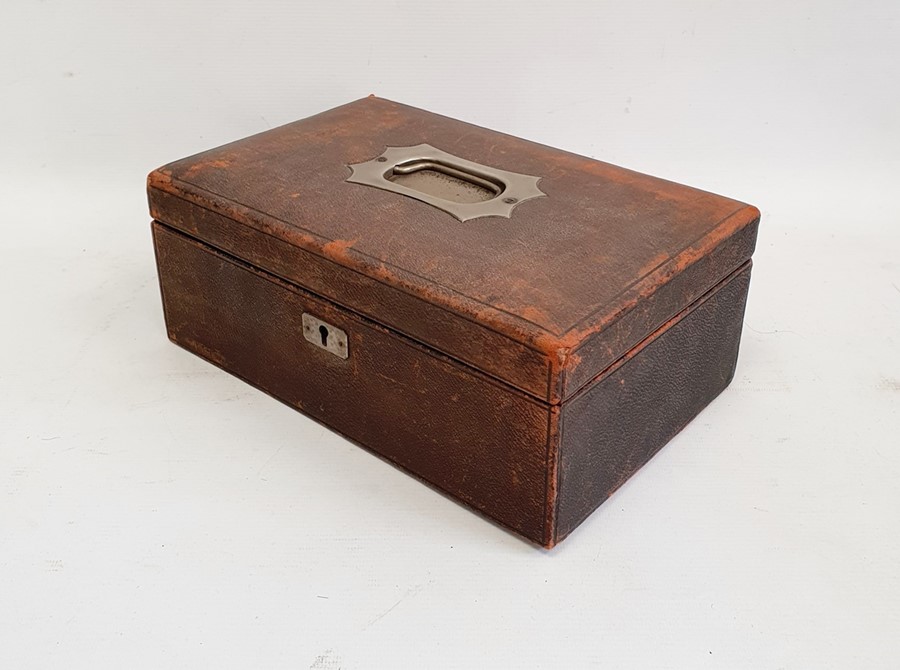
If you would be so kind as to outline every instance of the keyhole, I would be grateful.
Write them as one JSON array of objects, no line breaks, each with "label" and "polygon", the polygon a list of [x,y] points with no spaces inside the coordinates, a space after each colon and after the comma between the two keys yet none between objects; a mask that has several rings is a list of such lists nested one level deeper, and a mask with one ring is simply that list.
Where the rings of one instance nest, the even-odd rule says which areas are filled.
[{"label": "keyhole", "polygon": [[327,346],[327,341],[329,333],[327,327],[323,325],[319,325],[319,332],[322,346],[325,347]]}]

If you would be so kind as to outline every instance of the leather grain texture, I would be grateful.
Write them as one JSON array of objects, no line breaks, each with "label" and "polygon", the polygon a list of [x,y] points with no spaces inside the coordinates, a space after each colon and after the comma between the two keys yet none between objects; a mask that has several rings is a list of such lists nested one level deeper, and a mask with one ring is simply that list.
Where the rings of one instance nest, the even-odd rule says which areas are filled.
[{"label": "leather grain texture", "polygon": [[[167,328],[172,341],[252,384],[374,452],[535,543],[549,544],[551,532],[547,524],[549,406],[488,376],[435,353],[368,320],[281,281],[156,222],[153,229]],[[302,314],[306,312],[347,332],[350,356],[344,360],[306,341],[302,332]]]},{"label": "leather grain texture", "polygon": [[[148,177],[149,199],[153,217],[238,258],[315,293],[552,404],[560,403],[705,292],[752,255],[759,211],[743,203],[378,98],[370,97],[159,168]],[[510,218],[486,217],[463,222],[421,201],[347,181],[349,165],[370,160],[389,147],[427,143],[482,165],[539,176],[544,196],[518,205]]]},{"label": "leather grain texture", "polygon": [[[152,223],[167,330],[172,341],[294,407],[530,541],[549,548],[562,539],[728,384],[734,369],[750,272],[749,262],[657,330],[561,405],[545,402],[341,306],[284,281],[159,222]],[[307,342],[302,335],[302,315],[306,312],[348,333],[349,355],[345,360]]]},{"label": "leather grain texture", "polygon": [[729,384],[734,374],[752,265],[748,262],[688,310],[665,325],[562,407],[560,423],[561,441],[559,448],[559,484],[554,541],[562,540],[673,437]]}]

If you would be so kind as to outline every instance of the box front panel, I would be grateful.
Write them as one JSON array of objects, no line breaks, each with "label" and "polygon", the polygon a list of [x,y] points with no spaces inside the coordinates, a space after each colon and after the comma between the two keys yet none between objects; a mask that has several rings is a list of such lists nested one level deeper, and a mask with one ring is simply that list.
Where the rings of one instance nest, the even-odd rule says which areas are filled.
[{"label": "box front panel", "polygon": [[[171,340],[278,398],[533,541],[546,545],[547,465],[549,406],[350,312],[248,266],[157,222],[153,227],[167,326]],[[345,336],[345,349],[337,338]]]}]

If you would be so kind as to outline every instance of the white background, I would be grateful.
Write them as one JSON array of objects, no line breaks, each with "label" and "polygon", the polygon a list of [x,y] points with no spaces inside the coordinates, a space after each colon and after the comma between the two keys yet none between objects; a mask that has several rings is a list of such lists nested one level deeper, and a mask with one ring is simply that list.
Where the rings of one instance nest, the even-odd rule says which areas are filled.
[{"label": "white background", "polygon": [[[900,10],[897,2],[400,2],[4,2],[0,14],[0,596],[0,668],[575,668],[588,667],[759,668],[896,668],[900,654]],[[563,544],[549,553],[522,542],[272,399],[170,344],[164,335],[144,192],[145,174],[166,162],[372,93],[752,202],[764,212],[738,370],[732,386]]]}]

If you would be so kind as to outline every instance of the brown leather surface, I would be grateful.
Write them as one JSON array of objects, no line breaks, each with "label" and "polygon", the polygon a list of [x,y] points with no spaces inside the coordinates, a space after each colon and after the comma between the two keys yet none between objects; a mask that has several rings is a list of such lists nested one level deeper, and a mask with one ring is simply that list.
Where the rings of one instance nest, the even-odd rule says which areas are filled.
[{"label": "brown leather surface", "polygon": [[[486,372],[551,403],[557,404],[752,255],[758,210],[729,199],[377,98],[368,98],[163,167],[148,177],[152,216]],[[351,164],[369,160],[388,147],[424,143],[489,166],[541,176],[540,188],[548,195],[519,205],[510,219],[492,216],[461,223],[444,212],[411,198],[345,181]]]},{"label": "brown leather surface", "polygon": [[[153,227],[167,327],[171,340],[262,389],[536,543],[548,544],[548,442],[549,406],[491,378],[430,351],[371,322],[225,256],[156,222]],[[305,341],[300,320],[305,311],[347,332],[350,356],[344,360]]]},{"label": "brown leather surface", "polygon": [[391,314],[393,319],[373,319],[382,323],[387,322],[417,340],[445,352],[453,350],[457,359],[478,367],[539,398],[547,398],[550,393],[550,363],[545,355],[476,321],[460,319],[436,304],[412,298],[400,289],[381,282],[374,282],[355,270],[270,236],[261,237],[252,229],[220,214],[202,208],[184,209],[173,204],[174,196],[157,191],[153,198],[169,215],[168,224],[195,237],[203,239],[213,246],[354,311],[371,318],[381,314]]},{"label": "brown leather surface", "polygon": [[751,269],[750,262],[687,312],[666,325],[582,392],[563,404],[560,418],[559,477],[557,520],[554,536],[557,542],[565,537],[643,465],[730,383],[735,369]]},{"label": "brown leather surface", "polygon": [[[750,271],[750,262],[665,325],[562,405],[545,403],[360,316],[247,265],[160,223],[152,224],[168,331],[171,340],[291,405],[527,539],[547,547],[561,540],[729,383],[734,368]],[[308,343],[302,336],[301,316],[305,311],[347,332],[350,356],[344,360]]]}]

